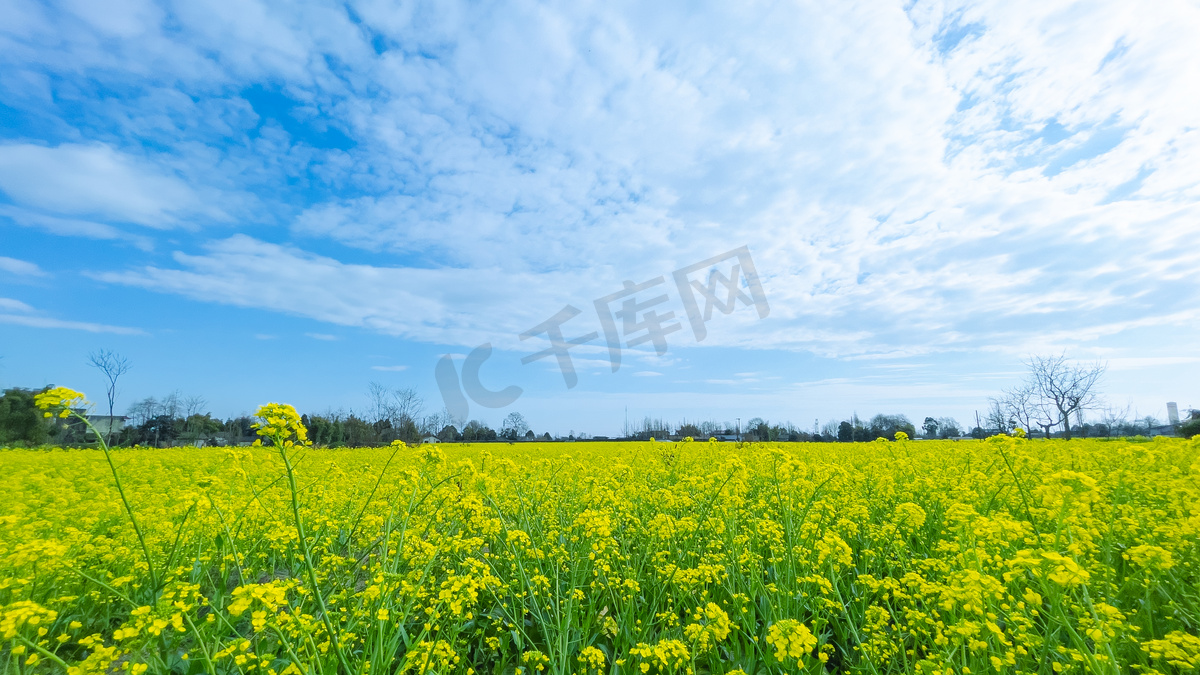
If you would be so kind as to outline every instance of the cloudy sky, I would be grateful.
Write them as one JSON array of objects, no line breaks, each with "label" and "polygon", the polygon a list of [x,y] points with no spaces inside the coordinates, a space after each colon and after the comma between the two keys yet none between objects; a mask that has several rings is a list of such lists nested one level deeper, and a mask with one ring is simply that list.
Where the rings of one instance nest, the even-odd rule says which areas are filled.
[{"label": "cloudy sky", "polygon": [[[1111,404],[1164,418],[1167,400],[1200,407],[1200,52],[1200,6],[1183,0],[1136,3],[1111,1],[686,3],[307,3],[0,0],[0,327],[0,386],[65,384],[100,395],[100,377],[84,365],[89,350],[113,348],[135,364],[121,389],[124,402],[175,390],[204,396],[223,417],[278,399],[310,411],[363,407],[368,382],[417,387],[430,411],[443,407],[434,367],[448,353],[457,379],[471,349],[493,346],[477,377],[489,391],[519,386],[522,394],[504,408],[470,404],[470,416],[495,424],[516,409],[539,431],[615,433],[625,416],[728,420],[758,416],[805,425],[851,414],[953,415],[966,423],[993,393],[1019,379],[1023,357],[1053,352],[1109,364],[1104,389]],[[746,303],[752,284],[738,275],[733,302],[694,331],[672,272],[746,246],[770,311]],[[565,339],[598,335],[568,352],[579,382],[569,389],[556,358],[527,359],[550,346],[545,334],[519,337],[569,305],[580,310],[560,327]],[[604,330],[602,307],[612,307],[621,362],[615,373]],[[648,329],[657,319],[666,330],[656,351]]]}]

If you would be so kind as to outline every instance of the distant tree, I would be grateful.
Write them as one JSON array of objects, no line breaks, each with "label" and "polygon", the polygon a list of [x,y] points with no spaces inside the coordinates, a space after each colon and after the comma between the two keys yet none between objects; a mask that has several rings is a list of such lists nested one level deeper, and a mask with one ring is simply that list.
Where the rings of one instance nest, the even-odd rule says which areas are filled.
[{"label": "distant tree", "polygon": [[699,438],[703,437],[703,433],[700,427],[692,423],[684,423],[677,429],[676,436],[685,437]]},{"label": "distant tree", "polygon": [[1200,434],[1200,411],[1194,410],[1190,412],[1189,418],[1182,423],[1177,429],[1177,433],[1184,438],[1188,438]]},{"label": "distant tree", "polygon": [[1106,429],[1105,435],[1120,435],[1128,430],[1129,426],[1130,406],[1128,405],[1123,408],[1117,408],[1110,406],[1106,406],[1101,413],[1100,417],[1101,419],[1100,425]]},{"label": "distant tree", "polygon": [[148,443],[160,448],[162,444],[171,444],[183,433],[183,420],[170,415],[162,414],[149,419],[137,428],[137,435],[140,443]]},{"label": "distant tree", "polygon": [[380,444],[379,434],[371,423],[351,413],[342,423],[346,445],[350,447],[366,447],[375,446]]},{"label": "distant tree", "polygon": [[380,441],[387,443],[397,439],[412,442],[418,441],[422,433],[418,423],[424,404],[423,400],[413,388],[389,388],[377,382],[371,382],[368,387],[368,396],[370,401],[369,420],[375,428]]},{"label": "distant tree", "polygon": [[1026,363],[1030,373],[1030,384],[1045,406],[1057,413],[1057,422],[1062,425],[1064,438],[1071,439],[1070,418],[1072,414],[1095,407],[1098,402],[1097,386],[1106,368],[1102,363],[1082,364],[1069,363],[1064,352],[1058,356],[1047,357],[1033,356]]},{"label": "distant tree", "polygon": [[54,426],[48,424],[42,413],[34,404],[34,396],[41,391],[12,388],[5,391],[0,397],[0,444],[9,444],[40,445],[48,441]]},{"label": "distant tree", "polygon": [[452,418],[447,410],[433,412],[423,417],[420,426],[422,436],[437,436],[446,425],[452,424]]},{"label": "distant tree", "polygon": [[877,438],[894,439],[897,432],[903,432],[910,437],[916,436],[915,427],[905,415],[900,414],[890,415],[878,414],[871,419],[867,427],[868,434],[871,439]]},{"label": "distant tree", "polygon": [[443,442],[452,442],[463,438],[456,427],[452,425],[445,425],[437,434],[438,439]]},{"label": "distant tree", "polygon": [[247,416],[241,416],[224,421],[221,431],[227,435],[239,437],[248,437],[256,435],[254,425],[256,422],[254,418]]},{"label": "distant tree", "polygon": [[482,433],[485,426],[483,423],[477,420],[469,420],[464,426],[462,430],[462,440],[465,442],[470,442],[475,440],[479,440],[479,437]]},{"label": "distant tree", "polygon": [[339,415],[331,412],[326,415],[312,415],[306,425],[309,438],[315,445],[327,447],[340,447],[345,445],[345,430]]},{"label": "distant tree", "polygon": [[160,414],[173,418],[179,418],[182,406],[183,406],[181,393],[177,390],[163,397],[159,402],[159,406]]},{"label": "distant tree", "polygon": [[202,412],[208,405],[206,399],[201,396],[187,396],[181,400],[182,417],[184,421],[183,428],[185,434],[197,438],[205,435],[208,426],[206,418],[211,421],[211,416]]},{"label": "distant tree", "polygon": [[1012,431],[1015,425],[1015,421],[1005,412],[1004,408],[999,399],[993,398],[989,400],[989,406],[988,411],[985,417],[985,423],[989,431],[1001,433],[1008,433]]},{"label": "distant tree", "polygon": [[152,396],[141,400],[130,406],[126,413],[130,419],[130,426],[135,427],[139,427],[152,418],[160,414],[160,406],[157,400]]},{"label": "distant tree", "polygon": [[533,440],[535,437],[535,433],[531,430],[527,430],[524,437],[527,440]]},{"label": "distant tree", "polygon": [[991,406],[999,412],[1000,417],[1004,418],[1005,426],[1009,429],[1021,428],[1031,433],[1035,425],[1034,420],[1038,413],[1034,391],[1028,382],[1024,382],[1019,385],[1003,391],[1000,397],[989,400]]},{"label": "distant tree", "polygon": [[755,441],[765,441],[770,440],[770,427],[766,420],[760,417],[754,417],[747,422],[743,430],[744,440]]},{"label": "distant tree", "polygon": [[105,442],[111,446],[113,425],[110,420],[114,415],[115,404],[118,394],[117,386],[119,378],[130,370],[131,365],[128,359],[110,350],[102,349],[89,354],[89,364],[101,372],[106,382],[106,397],[110,422],[107,426]]},{"label": "distant tree", "polygon": [[938,436],[939,425],[938,421],[932,417],[926,417],[921,428],[925,431],[925,436],[929,438],[934,438]]},{"label": "distant tree", "polygon": [[955,438],[964,435],[964,431],[957,421],[951,417],[938,417],[939,438]]},{"label": "distant tree", "polygon": [[1030,423],[1034,426],[1039,427],[1042,431],[1044,437],[1048,439],[1052,437],[1053,430],[1059,423],[1055,412],[1053,408],[1043,402],[1038,401],[1031,406],[1030,415]]},{"label": "distant tree", "polygon": [[221,430],[223,424],[218,420],[213,418],[210,414],[207,413],[203,414],[193,414],[187,417],[184,421],[184,429],[187,434],[196,438],[206,438],[215,434]]},{"label": "distant tree", "polygon": [[821,427],[820,434],[825,440],[830,442],[837,440],[839,432],[839,423],[835,420],[830,420]]},{"label": "distant tree", "polygon": [[837,431],[837,440],[840,442],[851,442],[854,438],[854,428],[850,421],[842,421],[839,425]]},{"label": "distant tree", "polygon": [[513,411],[504,420],[502,424],[501,431],[499,436],[507,440],[514,441],[525,436],[526,432],[529,432],[529,427],[522,415],[518,412]]},{"label": "distant tree", "polygon": [[490,441],[498,439],[497,433],[484,423],[477,420],[470,420],[464,427],[462,433],[462,440],[466,442],[481,441]]}]

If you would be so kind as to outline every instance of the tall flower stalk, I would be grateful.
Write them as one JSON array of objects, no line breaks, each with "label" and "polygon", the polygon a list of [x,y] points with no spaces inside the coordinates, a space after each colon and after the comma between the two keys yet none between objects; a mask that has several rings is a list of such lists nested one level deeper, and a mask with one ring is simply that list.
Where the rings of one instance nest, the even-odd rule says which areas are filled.
[{"label": "tall flower stalk", "polygon": [[35,406],[43,412],[45,418],[57,417],[63,419],[73,418],[82,422],[95,435],[109,467],[124,508],[129,518],[140,544],[151,579],[152,587],[157,590],[159,586],[158,576],[143,533],[126,494],[112,456],[111,450],[103,435],[79,410],[90,408],[91,404],[83,393],[64,387],[55,387],[35,395]]},{"label": "tall flower stalk", "polygon": [[269,403],[257,409],[256,416],[263,421],[253,425],[261,439],[268,439],[278,451],[285,465],[291,500],[291,506],[307,576],[328,634],[331,646],[344,673],[353,673],[342,650],[339,638],[339,632],[331,620],[317,577],[311,549],[300,510],[299,493],[293,460],[289,452],[299,445],[303,447],[312,443],[307,438],[307,431],[294,407],[286,404]]}]

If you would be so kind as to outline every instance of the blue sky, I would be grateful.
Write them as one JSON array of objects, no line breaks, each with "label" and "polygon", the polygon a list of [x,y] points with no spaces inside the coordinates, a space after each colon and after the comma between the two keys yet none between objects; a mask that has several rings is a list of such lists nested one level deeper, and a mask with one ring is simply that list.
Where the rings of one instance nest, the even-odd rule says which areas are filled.
[{"label": "blue sky", "polygon": [[[368,382],[416,387],[430,412],[443,407],[433,372],[439,357],[493,345],[479,378],[489,390],[519,385],[523,394],[507,408],[471,407],[470,416],[495,424],[515,409],[539,431],[615,434],[625,416],[728,420],[758,416],[805,426],[852,414],[951,415],[966,423],[997,391],[1018,381],[1025,356],[1061,352],[1110,365],[1103,389],[1110,404],[1165,418],[1165,401],[1200,407],[1200,224],[1200,51],[1200,8],[1181,0],[1137,5],[1117,2],[625,3],[474,3],[41,2],[0,1],[0,386],[66,384],[99,395],[100,377],[84,365],[89,350],[113,348],[135,364],[122,386],[122,404],[175,390],[205,397],[219,416],[238,414],[272,399],[310,410],[364,408]],[[570,304],[582,311],[562,328],[567,338],[602,330],[594,300],[658,276],[680,329],[666,335],[667,352],[627,344],[615,374],[602,338],[570,350],[579,383],[568,390],[553,358],[520,364],[548,343],[518,336]],[[672,271],[747,245],[771,309],[765,318],[745,303],[713,316],[702,342],[688,326]]]}]

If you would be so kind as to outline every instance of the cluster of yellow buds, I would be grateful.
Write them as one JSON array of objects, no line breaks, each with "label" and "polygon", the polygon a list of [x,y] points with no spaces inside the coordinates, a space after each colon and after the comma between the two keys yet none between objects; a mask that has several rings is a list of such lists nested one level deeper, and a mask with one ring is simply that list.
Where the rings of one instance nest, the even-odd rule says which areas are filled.
[{"label": "cluster of yellow buds", "polygon": [[34,398],[35,406],[43,411],[44,417],[49,418],[56,415],[61,418],[66,418],[72,414],[72,408],[86,407],[91,405],[83,393],[64,387],[54,387],[38,394]]},{"label": "cluster of yellow buds", "polygon": [[290,447],[298,443],[306,445],[311,444],[307,439],[307,431],[299,415],[293,406],[287,404],[269,403],[257,409],[256,416],[263,420],[253,425],[260,437],[270,438],[277,445],[283,447]]}]

